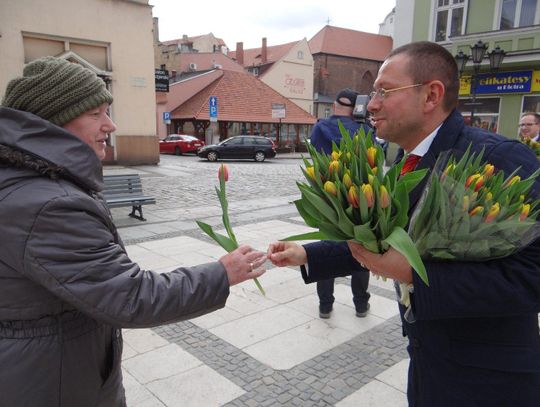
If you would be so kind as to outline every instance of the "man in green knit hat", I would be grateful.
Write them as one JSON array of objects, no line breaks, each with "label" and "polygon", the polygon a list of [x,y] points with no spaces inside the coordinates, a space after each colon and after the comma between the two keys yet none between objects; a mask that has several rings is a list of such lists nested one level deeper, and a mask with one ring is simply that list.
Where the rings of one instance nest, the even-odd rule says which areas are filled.
[{"label": "man in green knit hat", "polygon": [[2,217],[0,240],[0,391],[3,406],[126,406],[120,365],[122,349],[121,328],[144,328],[195,317],[224,307],[230,286],[262,275],[265,255],[245,245],[214,262],[192,267],[181,267],[164,274],[143,270],[128,257],[102,196],[103,185],[101,160],[105,157],[105,146],[108,135],[117,129],[107,113],[113,99],[103,81],[88,69],[60,58],[46,57],[31,62],[24,68],[23,76],[12,80],[7,86],[0,111],[0,210]]}]

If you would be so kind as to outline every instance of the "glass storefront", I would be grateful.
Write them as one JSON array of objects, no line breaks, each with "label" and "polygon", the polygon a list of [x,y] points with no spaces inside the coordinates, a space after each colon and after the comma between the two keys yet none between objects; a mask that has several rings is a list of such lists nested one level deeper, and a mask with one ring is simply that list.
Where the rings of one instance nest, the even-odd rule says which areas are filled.
[{"label": "glass storefront", "polygon": [[[497,133],[500,111],[500,98],[496,97],[494,98],[476,98],[474,103],[469,99],[459,99],[458,108],[464,117],[465,124],[483,128],[491,132]],[[471,125],[471,114],[474,110],[473,122]]]}]

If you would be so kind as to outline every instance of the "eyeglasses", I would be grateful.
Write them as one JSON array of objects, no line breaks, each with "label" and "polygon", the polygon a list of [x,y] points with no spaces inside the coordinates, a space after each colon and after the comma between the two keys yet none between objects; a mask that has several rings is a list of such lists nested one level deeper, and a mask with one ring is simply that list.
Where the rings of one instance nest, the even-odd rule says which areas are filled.
[{"label": "eyeglasses", "polygon": [[531,127],[535,125],[537,125],[537,123],[523,123],[518,125],[519,128],[524,127]]},{"label": "eyeglasses", "polygon": [[377,90],[370,93],[369,95],[370,99],[374,99],[376,97],[380,97],[378,98],[383,99],[385,98],[387,94],[397,91],[420,86],[424,85],[426,83],[419,83],[411,85],[410,85],[389,89],[387,89],[381,88]]}]

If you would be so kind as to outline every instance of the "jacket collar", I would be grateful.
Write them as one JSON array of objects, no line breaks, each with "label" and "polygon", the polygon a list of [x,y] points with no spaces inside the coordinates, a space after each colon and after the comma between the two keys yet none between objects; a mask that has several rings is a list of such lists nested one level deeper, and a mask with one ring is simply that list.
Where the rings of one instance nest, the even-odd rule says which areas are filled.
[{"label": "jacket collar", "polygon": [[103,187],[102,165],[94,151],[82,141],[64,129],[30,113],[8,108],[0,107],[0,144],[12,150],[24,153],[25,158],[21,166],[36,171],[36,162],[40,162],[39,168],[44,166],[41,162],[50,163],[50,167],[37,172],[48,174],[51,167],[61,178],[66,178],[89,190],[96,191],[101,191]]}]

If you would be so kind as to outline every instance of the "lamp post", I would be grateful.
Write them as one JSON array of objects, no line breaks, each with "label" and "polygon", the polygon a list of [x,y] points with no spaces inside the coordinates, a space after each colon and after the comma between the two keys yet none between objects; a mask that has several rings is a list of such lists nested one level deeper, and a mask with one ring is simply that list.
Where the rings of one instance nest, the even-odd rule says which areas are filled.
[{"label": "lamp post", "polygon": [[[471,55],[464,54],[461,50],[455,57],[456,63],[458,67],[460,77],[469,59],[472,59],[474,69],[471,80],[471,102],[468,104],[471,106],[470,121],[471,127],[473,124],[476,102],[477,82],[481,64],[489,46],[480,40],[477,43],[470,47],[471,51]],[[490,69],[494,71],[498,70],[506,53],[498,46],[488,54],[490,62]]]}]

